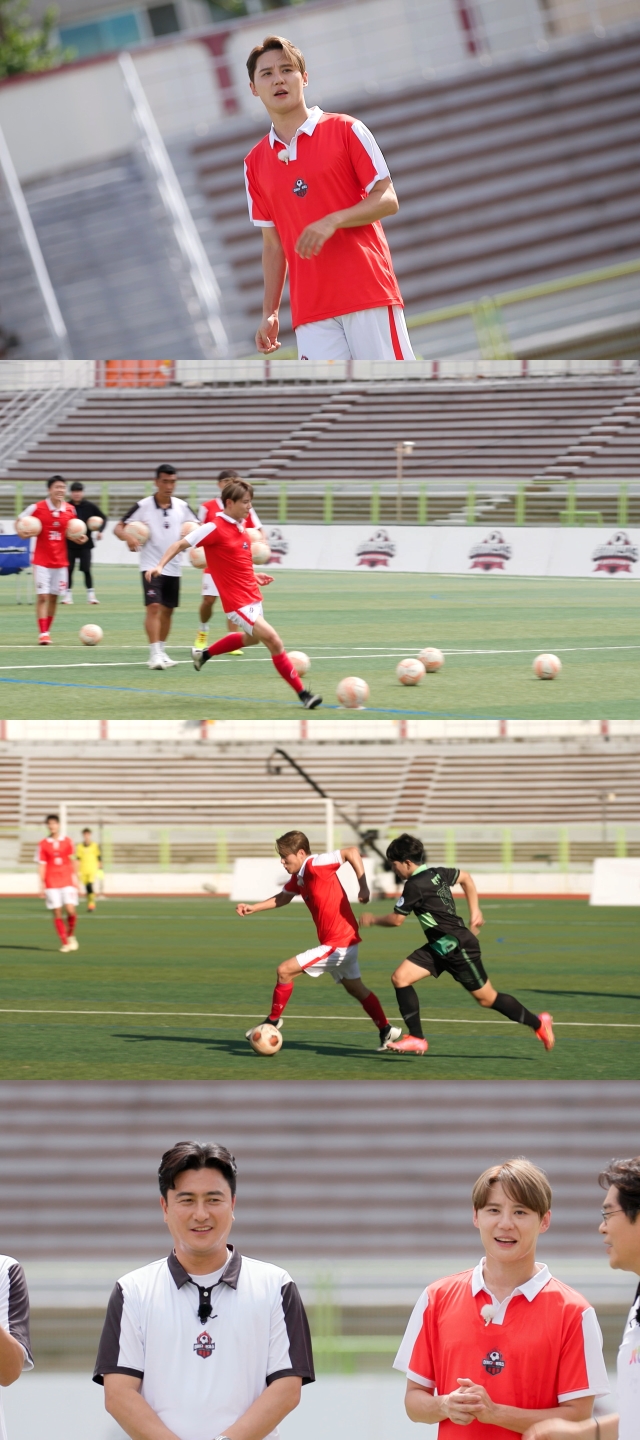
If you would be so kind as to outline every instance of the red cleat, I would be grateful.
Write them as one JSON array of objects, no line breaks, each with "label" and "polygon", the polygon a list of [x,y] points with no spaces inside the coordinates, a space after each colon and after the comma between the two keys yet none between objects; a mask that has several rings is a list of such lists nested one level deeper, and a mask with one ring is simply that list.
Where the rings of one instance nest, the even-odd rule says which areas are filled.
[{"label": "red cleat", "polygon": [[536,1036],[543,1044],[547,1051],[551,1050],[555,1043],[555,1038],[552,1026],[553,1018],[548,1012],[542,1012],[539,1017],[540,1023],[538,1030],[535,1031]]},{"label": "red cleat", "polygon": [[424,1055],[428,1049],[428,1043],[425,1039],[411,1036],[412,1035],[404,1035],[400,1040],[388,1043],[386,1049],[391,1052]]},{"label": "red cleat", "polygon": [[39,645],[47,645],[51,644],[51,638],[49,633],[41,633],[38,641]]}]

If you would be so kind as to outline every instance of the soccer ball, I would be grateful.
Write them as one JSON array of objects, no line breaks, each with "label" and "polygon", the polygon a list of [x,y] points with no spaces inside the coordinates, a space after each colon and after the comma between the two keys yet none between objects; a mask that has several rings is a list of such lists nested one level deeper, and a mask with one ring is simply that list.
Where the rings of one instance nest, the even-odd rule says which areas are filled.
[{"label": "soccer ball", "polygon": [[70,540],[77,540],[87,535],[87,527],[84,521],[78,517],[74,517],[68,523],[66,529],[66,537]]},{"label": "soccer ball", "polygon": [[265,542],[261,540],[251,543],[251,552],[252,560],[254,565],[262,565],[268,563],[271,557],[271,549]]},{"label": "soccer ball", "polygon": [[309,671],[311,663],[309,657],[303,652],[288,651],[288,655],[298,675],[303,676]]},{"label": "soccer ball", "polygon": [[202,547],[192,546],[189,551],[189,558],[190,562],[195,568],[204,569],[206,566],[206,557],[204,549]]},{"label": "soccer ball", "polygon": [[419,653],[418,658],[428,673],[434,672],[441,668],[444,664],[444,655],[439,649],[431,647],[427,647]]},{"label": "soccer ball", "polygon": [[256,1054],[267,1056],[272,1055],[278,1052],[282,1046],[283,1040],[281,1031],[267,1021],[257,1027],[249,1033],[249,1043]]},{"label": "soccer ball", "polygon": [[90,531],[98,531],[102,529],[104,522],[101,516],[97,515],[93,515],[88,518],[87,524]]},{"label": "soccer ball", "polygon": [[556,655],[544,653],[537,656],[533,663],[532,667],[535,674],[538,678],[545,680],[552,680],[561,672],[562,665],[560,660]]},{"label": "soccer ball", "polygon": [[245,535],[252,546],[255,543],[263,543],[260,529],[250,527],[245,529]]},{"label": "soccer ball", "polygon": [[42,529],[42,523],[37,517],[30,515],[17,518],[15,528],[17,534],[22,538],[31,538],[40,534]]},{"label": "soccer ball", "polygon": [[181,527],[181,538],[184,539],[198,527],[197,522],[191,521],[185,521]]},{"label": "soccer ball", "polygon": [[84,645],[91,646],[98,644],[103,638],[103,631],[99,625],[89,623],[83,626],[79,632],[79,637]]},{"label": "soccer ball", "polygon": [[150,532],[149,528],[144,522],[134,520],[127,523],[125,527],[125,534],[130,538],[140,540],[143,544],[147,542]]},{"label": "soccer ball", "polygon": [[425,674],[425,666],[419,659],[407,658],[400,662],[396,668],[396,675],[401,684],[406,685],[416,685],[421,681]]},{"label": "soccer ball", "polygon": [[369,686],[364,679],[357,677],[345,677],[338,686],[336,693],[340,704],[345,708],[357,709],[363,708],[370,695]]}]

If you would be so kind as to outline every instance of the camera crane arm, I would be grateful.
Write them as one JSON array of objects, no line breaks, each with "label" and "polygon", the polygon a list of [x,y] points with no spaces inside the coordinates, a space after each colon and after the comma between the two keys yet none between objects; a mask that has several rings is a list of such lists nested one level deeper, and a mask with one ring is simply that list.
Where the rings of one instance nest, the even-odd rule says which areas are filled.
[{"label": "camera crane arm", "polygon": [[[275,757],[280,757],[289,764],[320,797],[324,799],[332,798],[323,790],[294,758],[282,748],[276,746],[267,760],[267,773],[271,775],[280,775],[282,768]],[[340,817],[354,832],[357,836],[360,844],[364,850],[370,849],[376,853],[386,867],[388,863],[385,855],[375,843],[378,837],[378,830],[363,830],[360,825],[334,802],[335,811]]]}]

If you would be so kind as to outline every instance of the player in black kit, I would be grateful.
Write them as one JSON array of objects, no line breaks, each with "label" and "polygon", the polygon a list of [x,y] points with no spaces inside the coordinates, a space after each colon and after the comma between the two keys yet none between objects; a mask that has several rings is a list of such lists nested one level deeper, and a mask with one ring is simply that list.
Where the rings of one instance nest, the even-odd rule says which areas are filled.
[{"label": "player in black kit", "polygon": [[[406,917],[415,913],[424,931],[426,942],[400,963],[392,977],[400,1011],[409,1032],[398,1041],[387,1045],[387,1049],[404,1053],[424,1054],[429,1049],[422,1030],[419,1000],[413,983],[429,975],[436,978],[446,970],[482,1007],[492,1008],[517,1023],[529,1026],[548,1051],[555,1044],[551,1016],[546,1011],[536,1016],[512,996],[495,990],[483,966],[477,933],[484,922],[474,881],[467,872],[452,868],[428,866],[423,845],[418,838],[403,834],[393,839],[386,852],[397,877],[405,882],[403,892],[391,913],[379,917],[368,911],[360,917],[360,926],[394,927],[403,924]],[[469,906],[469,926],[457,913],[450,887],[460,882]]]}]

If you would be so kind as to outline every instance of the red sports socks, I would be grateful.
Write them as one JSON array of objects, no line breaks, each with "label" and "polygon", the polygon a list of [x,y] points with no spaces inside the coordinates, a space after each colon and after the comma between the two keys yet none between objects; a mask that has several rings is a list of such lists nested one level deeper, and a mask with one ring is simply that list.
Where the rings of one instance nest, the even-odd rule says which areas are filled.
[{"label": "red sports socks", "polygon": [[73,935],[75,929],[77,917],[75,913],[67,915],[67,923],[69,936]]},{"label": "red sports socks", "polygon": [[276,1022],[280,1018],[290,998],[294,988],[293,982],[283,983],[277,982],[274,989],[271,1008],[269,1014],[269,1020]]},{"label": "red sports socks", "polygon": [[206,652],[209,658],[213,658],[216,656],[235,650],[241,649],[244,645],[244,634],[241,632],[233,632],[226,635],[209,646]]},{"label": "red sports socks", "polygon": [[292,662],[286,652],[276,655],[272,655],[272,661],[276,669],[280,675],[299,695],[304,688],[303,684],[295,669]]},{"label": "red sports socks", "polygon": [[389,1023],[380,1003],[377,996],[371,991],[368,996],[361,1001],[362,1006],[379,1030],[383,1029]]},{"label": "red sports socks", "polygon": [[64,945],[66,943],[68,938],[64,920],[61,918],[54,917],[54,925],[61,941]]},{"label": "red sports socks", "polygon": [[45,634],[49,632],[52,621],[51,617],[45,617],[41,618],[38,618],[38,627],[41,634]]}]

